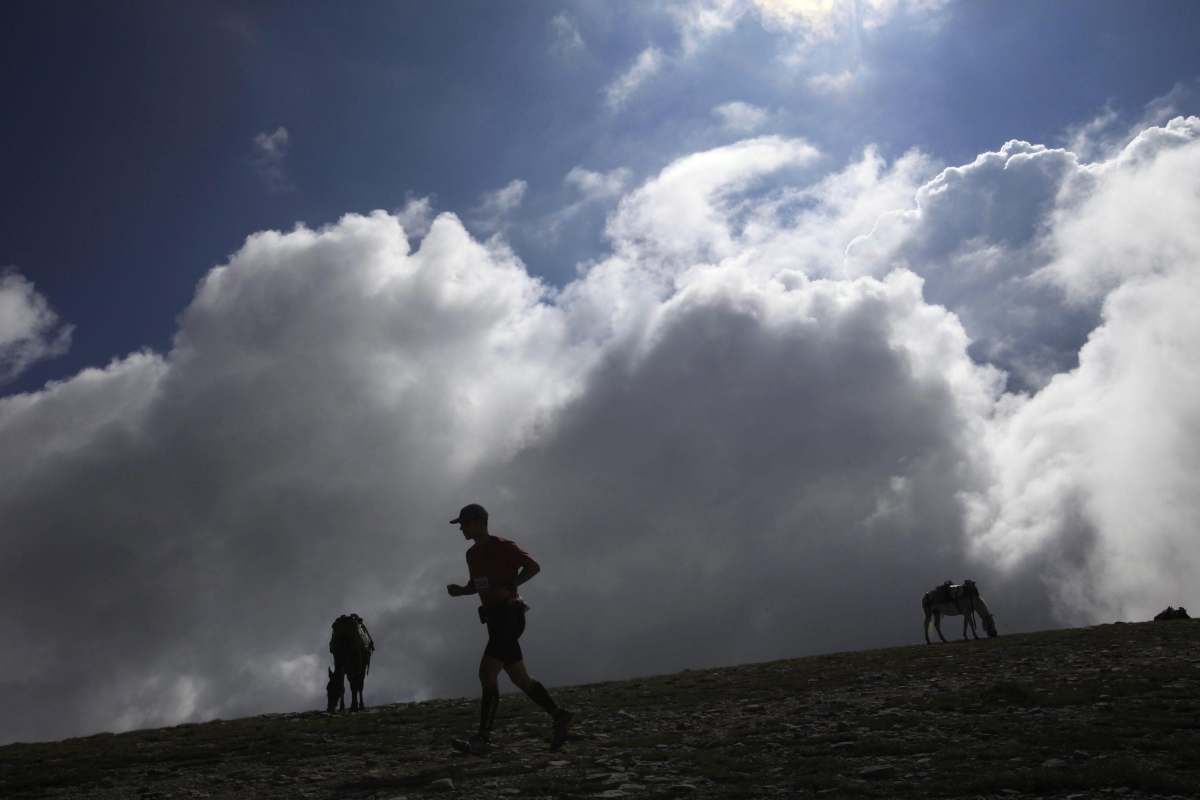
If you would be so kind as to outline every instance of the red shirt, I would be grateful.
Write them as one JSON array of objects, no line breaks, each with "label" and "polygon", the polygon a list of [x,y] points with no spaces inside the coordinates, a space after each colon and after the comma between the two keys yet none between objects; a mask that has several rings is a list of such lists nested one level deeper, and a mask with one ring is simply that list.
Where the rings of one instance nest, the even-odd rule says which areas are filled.
[{"label": "red shirt", "polygon": [[511,541],[500,537],[490,536],[484,542],[474,544],[465,552],[471,581],[484,605],[491,605],[519,598],[515,581],[521,567],[532,560],[528,553]]}]

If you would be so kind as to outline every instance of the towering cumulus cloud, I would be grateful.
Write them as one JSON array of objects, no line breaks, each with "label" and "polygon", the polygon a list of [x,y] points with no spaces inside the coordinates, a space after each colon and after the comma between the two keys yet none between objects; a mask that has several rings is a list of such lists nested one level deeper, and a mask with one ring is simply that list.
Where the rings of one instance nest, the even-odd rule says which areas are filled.
[{"label": "towering cumulus cloud", "polygon": [[487,504],[497,532],[519,538],[545,567],[527,592],[538,622],[526,646],[546,681],[572,681],[917,640],[920,593],[941,579],[977,578],[1006,630],[1144,615],[1182,597],[1196,571],[1200,447],[1198,286],[1200,119],[1180,119],[1143,132],[1107,162],[1084,163],[1072,153],[1014,141],[965,165],[939,171],[918,152],[888,163],[873,151],[831,173],[804,141],[766,136],[683,157],[627,192],[608,220],[609,254],[560,289],[539,282],[497,236],[481,244],[449,212],[437,216],[419,241],[393,214],[351,215],[323,229],[257,233],[202,281],[167,354],[139,353],[32,393],[0,398],[0,514],[3,537],[0,679],[11,703],[0,738],[34,738],[317,705],[330,619],[349,610],[366,616],[379,647],[367,693],[375,702],[469,691],[479,644],[470,604],[447,599],[443,586],[463,579],[462,537],[445,521],[468,500]]},{"label": "towering cumulus cloud", "polygon": [[1191,117],[1142,132],[1112,161],[1080,168],[1065,185],[1044,243],[1049,258],[1030,278],[1059,292],[1068,308],[1095,309],[1100,321],[1078,353],[1078,367],[1056,375],[1035,395],[1005,398],[993,421],[989,455],[995,467],[988,489],[971,503],[969,533],[976,552],[1016,570],[1038,561],[1047,575],[1058,618],[1077,622],[1121,616],[1145,619],[1171,600],[1192,593],[1200,558],[1195,550],[1200,523],[1200,403],[1200,364],[1193,355],[1200,344],[1200,327],[1194,311],[1200,301],[1200,238],[1194,222],[1200,212],[1200,118]]}]

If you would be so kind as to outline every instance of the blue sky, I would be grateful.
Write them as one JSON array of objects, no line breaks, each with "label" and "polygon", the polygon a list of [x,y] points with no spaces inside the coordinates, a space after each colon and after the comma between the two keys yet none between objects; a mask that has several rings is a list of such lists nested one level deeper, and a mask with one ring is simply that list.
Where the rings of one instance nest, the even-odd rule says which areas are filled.
[{"label": "blue sky", "polygon": [[322,706],[329,622],[339,613],[361,613],[379,646],[366,692],[374,703],[473,693],[480,640],[472,605],[444,592],[463,578],[462,537],[446,521],[467,501],[485,504],[496,528],[537,556],[544,570],[521,590],[535,610],[523,642],[533,674],[549,685],[920,641],[920,595],[948,578],[976,580],[1006,633],[1149,617],[1168,605],[1194,607],[1200,555],[1200,226],[1200,53],[1195,2],[957,2],[953,0],[660,0],[643,3],[10,3],[0,7],[0,176],[0,608],[0,691],[13,702],[0,721],[0,743]]},{"label": "blue sky", "polygon": [[[13,109],[0,135],[0,162],[9,187],[0,216],[0,264],[23,274],[75,330],[70,352],[35,365],[6,390],[27,390],[141,348],[165,349],[198,280],[257,230],[334,222],[342,213],[399,208],[410,198],[431,197],[435,208],[467,216],[483,195],[519,178],[529,185],[508,237],[532,271],[559,285],[602,249],[603,206],[551,243],[538,231],[545,215],[572,202],[562,178],[574,167],[650,175],[681,154],[731,140],[711,114],[716,105],[739,100],[773,112],[763,131],[805,137],[837,164],[873,143],[889,158],[915,147],[946,164],[963,163],[1011,138],[1061,145],[1066,131],[1110,107],[1135,120],[1145,103],[1200,74],[1194,35],[1200,11],[1190,2],[1166,2],[1144,7],[1118,2],[951,3],[932,14],[899,16],[855,39],[845,30],[809,49],[807,64],[784,66],[778,57],[797,37],[765,29],[752,14],[694,57],[681,57],[681,31],[663,4],[362,3],[350,11],[325,4],[187,4],[131,3],[11,3],[4,8],[2,89]],[[605,87],[650,45],[669,62],[615,113],[603,101]],[[284,127],[289,135],[277,185],[256,170],[254,136]],[[832,96],[808,89],[805,78],[857,66],[867,72],[847,91]],[[578,32],[580,46],[564,49],[557,17]]]}]

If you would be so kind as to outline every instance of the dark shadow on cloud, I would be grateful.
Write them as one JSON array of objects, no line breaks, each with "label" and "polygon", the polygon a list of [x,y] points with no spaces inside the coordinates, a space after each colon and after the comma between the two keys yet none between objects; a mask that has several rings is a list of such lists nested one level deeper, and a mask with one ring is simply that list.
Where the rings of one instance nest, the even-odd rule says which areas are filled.
[{"label": "dark shadow on cloud", "polygon": [[[955,493],[973,478],[953,396],[942,382],[915,379],[905,356],[887,344],[890,310],[882,299],[861,299],[846,310],[815,302],[814,318],[770,328],[733,298],[695,303],[670,316],[649,353],[616,352],[590,378],[582,399],[559,416],[552,434],[477,485],[479,492],[503,493],[492,514],[499,524],[508,519],[545,569],[530,589],[530,632],[539,671],[555,681],[598,680],[626,675],[915,641],[919,633],[921,593],[934,583],[968,569]],[[902,475],[905,511],[870,519]],[[1001,595],[995,602],[1014,627],[1036,626],[1046,617],[1032,607],[1010,616]]]}]

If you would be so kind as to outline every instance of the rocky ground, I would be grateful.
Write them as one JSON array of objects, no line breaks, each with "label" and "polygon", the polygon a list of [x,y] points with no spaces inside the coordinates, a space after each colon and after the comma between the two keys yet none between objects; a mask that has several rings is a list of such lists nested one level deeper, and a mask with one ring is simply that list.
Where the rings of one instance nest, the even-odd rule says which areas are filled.
[{"label": "rocky ground", "polygon": [[1001,637],[997,640],[853,652],[559,689],[555,696],[577,711],[579,722],[563,751],[549,752],[547,718],[523,697],[505,695],[500,708],[499,747],[485,757],[459,755],[448,748],[448,740],[474,728],[477,713],[474,698],[381,706],[359,714],[284,714],[0,748],[0,798],[378,798],[759,798],[789,797],[1121,798],[1200,798],[1200,623],[1193,621],[1109,625]]}]

